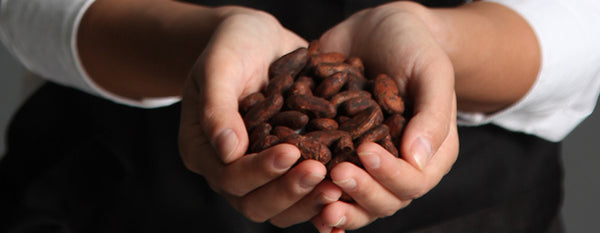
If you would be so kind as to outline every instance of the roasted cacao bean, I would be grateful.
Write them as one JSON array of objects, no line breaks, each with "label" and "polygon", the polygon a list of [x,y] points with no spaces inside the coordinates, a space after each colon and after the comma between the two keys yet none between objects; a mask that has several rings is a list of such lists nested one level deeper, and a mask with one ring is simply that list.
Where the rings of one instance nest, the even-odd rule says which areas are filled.
[{"label": "roasted cacao bean", "polygon": [[280,95],[274,95],[265,99],[261,102],[253,106],[246,114],[243,119],[247,129],[249,131],[253,130],[258,124],[265,122],[277,113],[279,112],[283,105],[283,97]]},{"label": "roasted cacao bean", "polygon": [[390,76],[383,74],[379,74],[375,80],[374,86],[373,88],[374,96],[376,100],[384,111],[389,114],[402,114],[404,111],[404,103],[402,99],[399,95],[399,91],[396,83]]},{"label": "roasted cacao bean", "polygon": [[286,103],[289,108],[293,110],[296,110],[307,113],[313,117],[320,118],[331,118],[335,117],[336,113],[336,109],[334,107],[330,102],[325,99],[319,97],[303,95],[295,95],[288,97]]},{"label": "roasted cacao bean", "polygon": [[269,70],[269,78],[273,78],[282,75],[289,75],[295,77],[304,67],[308,61],[309,57],[308,54],[308,50],[305,48],[299,48],[285,55],[276,60],[270,65]]},{"label": "roasted cacao bean", "polygon": [[275,115],[270,119],[270,123],[274,126],[285,126],[295,130],[297,129],[301,129],[308,123],[309,119],[309,117],[305,114],[301,112],[293,110],[289,110],[291,111],[286,111],[278,113]]}]

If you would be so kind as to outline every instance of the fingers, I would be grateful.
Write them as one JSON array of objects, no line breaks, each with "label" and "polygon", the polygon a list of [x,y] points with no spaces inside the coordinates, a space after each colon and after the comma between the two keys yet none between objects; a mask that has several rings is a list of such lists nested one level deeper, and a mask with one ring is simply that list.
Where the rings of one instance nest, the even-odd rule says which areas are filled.
[{"label": "fingers", "polygon": [[199,91],[199,107],[200,111],[199,118],[202,130],[216,150],[217,155],[224,163],[228,163],[240,157],[244,154],[248,144],[248,140],[246,130],[242,119],[238,111],[238,99],[242,91],[244,83],[241,83],[242,74],[231,61],[226,58],[228,52],[224,51],[208,57],[206,62],[201,65],[192,72],[196,79]]},{"label": "fingers", "polygon": [[297,165],[284,175],[236,200],[235,198],[229,198],[234,207],[243,214],[250,219],[257,222],[262,222],[280,213],[289,208],[309,193],[325,178],[326,170],[323,164],[315,160],[306,160]]},{"label": "fingers", "polygon": [[[296,147],[288,144],[281,144],[258,153],[245,155],[237,161],[226,165],[219,175],[215,174],[215,177],[219,177],[218,184],[222,188],[225,193],[237,196],[243,196],[256,188],[264,185],[288,171],[297,161],[300,157],[300,153]],[[215,164],[214,166],[219,166],[219,164]]]},{"label": "fingers", "polygon": [[415,70],[409,82],[409,94],[414,105],[414,114],[406,125],[402,140],[401,151],[402,156],[414,166],[422,170],[426,167],[429,161],[439,148],[448,135],[448,133],[456,117],[456,107],[454,93],[454,74],[451,64],[445,55],[441,54],[437,59],[428,59],[431,63]]},{"label": "fingers", "polygon": [[341,163],[332,170],[330,175],[333,182],[341,188],[345,192],[353,198],[355,202],[363,208],[369,210],[369,214],[378,217],[382,217],[391,215],[400,209],[407,205],[407,204],[397,197],[396,194],[390,191],[376,180],[363,169],[356,166],[350,163]]},{"label": "fingers", "polygon": [[341,197],[342,193],[338,187],[326,179],[318,185],[313,191],[289,208],[270,219],[271,223],[279,227],[284,228],[300,222],[305,222],[309,220],[320,213],[324,206],[328,204],[336,201]]}]

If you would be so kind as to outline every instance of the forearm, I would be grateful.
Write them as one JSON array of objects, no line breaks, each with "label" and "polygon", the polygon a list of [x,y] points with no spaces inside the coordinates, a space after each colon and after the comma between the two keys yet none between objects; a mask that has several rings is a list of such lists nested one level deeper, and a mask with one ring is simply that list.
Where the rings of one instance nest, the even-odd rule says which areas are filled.
[{"label": "forearm", "polygon": [[220,16],[214,9],[167,0],[154,0],[150,1],[136,0],[123,1],[119,0],[97,0],[88,10],[81,21],[77,41],[80,58],[87,73],[96,84],[112,93],[132,99],[140,99],[146,97],[177,96],[181,94],[183,82],[192,66],[206,44]]},{"label": "forearm", "polygon": [[502,5],[486,2],[475,2],[455,8],[436,9],[426,10],[422,16],[438,41],[449,56],[453,64],[455,72],[455,82],[458,106],[461,111],[490,113],[500,110],[514,103],[524,96],[531,87],[537,76],[540,65],[540,50],[535,34],[527,22],[518,14]]}]

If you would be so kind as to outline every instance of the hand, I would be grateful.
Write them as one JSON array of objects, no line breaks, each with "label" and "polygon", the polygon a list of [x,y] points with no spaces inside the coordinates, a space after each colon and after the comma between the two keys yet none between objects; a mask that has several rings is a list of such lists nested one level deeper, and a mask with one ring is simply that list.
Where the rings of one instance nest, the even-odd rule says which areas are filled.
[{"label": "hand", "polygon": [[322,50],[335,51],[362,58],[371,76],[381,73],[391,75],[401,87],[401,91],[412,104],[414,114],[408,122],[399,148],[402,159],[396,158],[375,143],[366,143],[356,149],[366,171],[349,163],[338,164],[331,172],[332,181],[357,202],[349,203],[339,201],[332,203],[325,207],[320,215],[311,221],[322,232],[339,231],[360,228],[380,217],[390,216],[433,188],[450,169],[458,155],[458,140],[456,124],[456,101],[454,89],[454,72],[451,62],[422,19],[426,9],[414,3],[406,2],[395,2],[359,12],[328,31],[321,38]]},{"label": "hand", "polygon": [[179,139],[181,155],[187,168],[203,176],[214,190],[227,198],[231,205],[251,220],[261,222],[269,219],[273,224],[283,227],[309,220],[320,212],[323,206],[338,199],[342,192],[330,182],[322,182],[326,174],[325,166],[316,161],[310,160],[304,161],[291,168],[296,163],[300,156],[298,149],[290,145],[278,145],[257,154],[244,155],[248,145],[248,136],[242,119],[238,111],[238,101],[247,95],[260,90],[267,83],[267,71],[270,63],[277,58],[299,47],[308,45],[305,41],[281,26],[275,18],[265,13],[248,9],[235,7],[233,8],[218,8],[223,16],[211,39],[193,68],[184,87]]}]

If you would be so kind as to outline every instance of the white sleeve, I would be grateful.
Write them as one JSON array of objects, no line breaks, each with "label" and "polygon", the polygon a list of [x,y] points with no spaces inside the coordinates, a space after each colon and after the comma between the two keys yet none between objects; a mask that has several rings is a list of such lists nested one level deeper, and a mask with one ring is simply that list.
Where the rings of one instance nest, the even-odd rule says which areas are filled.
[{"label": "white sleeve", "polygon": [[85,12],[95,0],[0,0],[0,40],[5,44],[7,48],[26,68],[42,77],[67,86],[73,87],[86,92],[109,99],[122,104],[147,108],[165,106],[178,101],[180,97],[151,98],[140,100],[133,100],[121,97],[111,93],[96,85],[84,70],[79,58],[76,43],[77,30],[82,17]]},{"label": "white sleeve", "polygon": [[600,90],[600,25],[600,0],[489,0],[509,7],[520,14],[532,27],[536,35],[541,48],[541,67],[536,80],[529,92],[519,101],[506,109],[490,115],[463,112],[459,114],[459,124],[466,125],[475,125],[487,123],[495,124],[510,130],[532,134],[551,141],[559,141],[563,139],[582,121],[593,112]]}]

